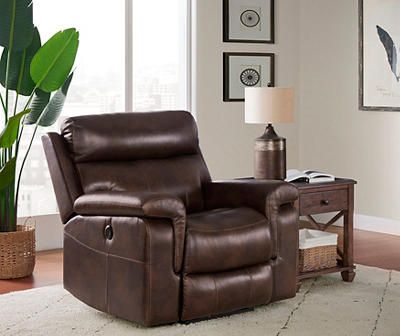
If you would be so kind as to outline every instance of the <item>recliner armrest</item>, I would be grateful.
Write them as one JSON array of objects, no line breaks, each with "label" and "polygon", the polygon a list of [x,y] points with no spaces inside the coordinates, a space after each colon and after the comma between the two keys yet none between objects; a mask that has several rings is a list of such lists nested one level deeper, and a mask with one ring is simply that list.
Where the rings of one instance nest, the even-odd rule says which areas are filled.
[{"label": "recliner armrest", "polygon": [[109,216],[132,216],[156,218],[166,218],[171,219],[173,225],[175,246],[174,268],[175,272],[180,272],[182,264],[186,224],[186,210],[184,204],[180,199],[173,196],[154,193],[144,193],[122,192],[106,191],[82,195],[74,202],[74,211],[80,215]]},{"label": "recliner armrest", "polygon": [[275,181],[247,179],[239,179],[237,180],[216,182],[203,185],[204,198],[207,208],[230,207],[250,207],[264,214],[267,218],[271,226],[272,243],[273,243],[272,255],[273,259],[271,263],[273,278],[273,285],[272,302],[285,298],[295,297],[297,285],[298,259],[298,209],[294,206],[294,202],[298,199],[298,191],[296,187],[288,183],[281,181]]},{"label": "recliner armrest", "polygon": [[203,195],[205,204],[207,209],[211,209],[225,207],[250,207],[264,214],[269,220],[271,224],[273,232],[275,245],[273,253],[275,257],[279,254],[278,235],[278,222],[277,217],[279,214],[279,208],[286,204],[293,204],[298,198],[298,191],[296,187],[284,181],[272,180],[240,179],[235,180],[219,181],[208,183],[203,185]]},{"label": "recliner armrest", "polygon": [[275,180],[238,179],[233,180],[217,181],[203,185],[204,199],[207,208],[226,207],[226,206],[233,207],[248,206],[268,215],[266,200],[272,205],[281,205],[295,202],[298,198],[298,192],[297,188],[287,182]]}]

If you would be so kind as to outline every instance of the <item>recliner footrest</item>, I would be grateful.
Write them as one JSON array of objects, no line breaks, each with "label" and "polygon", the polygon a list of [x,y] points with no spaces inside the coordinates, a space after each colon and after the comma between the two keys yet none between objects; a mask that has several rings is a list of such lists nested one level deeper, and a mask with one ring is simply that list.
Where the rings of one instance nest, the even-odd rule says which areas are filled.
[{"label": "recliner footrest", "polygon": [[183,281],[183,305],[181,319],[186,320],[205,318],[233,312],[243,309],[269,303],[272,296],[273,283],[272,270],[270,264],[264,264],[255,266],[231,271],[207,274],[189,274],[184,276]]}]

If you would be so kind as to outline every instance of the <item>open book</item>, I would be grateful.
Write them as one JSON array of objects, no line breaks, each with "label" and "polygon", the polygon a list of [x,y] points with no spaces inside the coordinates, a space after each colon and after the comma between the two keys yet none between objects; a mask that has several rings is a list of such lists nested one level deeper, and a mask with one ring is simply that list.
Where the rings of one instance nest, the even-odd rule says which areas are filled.
[{"label": "open book", "polygon": [[300,171],[295,169],[291,169],[287,170],[287,176],[285,180],[285,181],[290,182],[300,182],[315,183],[330,182],[335,181],[335,176],[330,174],[320,172],[311,170]]}]

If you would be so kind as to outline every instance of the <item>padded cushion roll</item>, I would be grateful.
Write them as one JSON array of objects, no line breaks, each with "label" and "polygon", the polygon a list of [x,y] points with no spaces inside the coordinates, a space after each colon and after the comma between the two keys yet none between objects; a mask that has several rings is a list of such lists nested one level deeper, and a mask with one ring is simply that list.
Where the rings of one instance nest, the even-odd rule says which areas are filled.
[{"label": "padded cushion roll", "polygon": [[182,111],[172,111],[168,113],[163,112],[141,113],[123,113],[82,116],[67,118],[61,128],[62,134],[68,144],[71,153],[75,162],[106,161],[121,161],[147,159],[165,158],[182,155],[195,154],[199,152],[198,144],[197,129],[194,119],[190,113]]},{"label": "padded cushion roll", "polygon": [[199,213],[188,216],[187,221],[186,247],[185,251],[184,270],[185,273],[202,273],[223,271],[265,263],[271,259],[272,253],[272,243],[269,223],[263,215],[251,208],[244,208],[224,209],[218,209],[211,211]]},{"label": "padded cushion roll", "polygon": [[215,273],[200,275],[185,275],[183,282],[183,301],[182,320],[188,320],[204,318],[234,312],[243,309],[269,303],[271,299],[273,284],[271,266],[267,264],[225,272]]}]

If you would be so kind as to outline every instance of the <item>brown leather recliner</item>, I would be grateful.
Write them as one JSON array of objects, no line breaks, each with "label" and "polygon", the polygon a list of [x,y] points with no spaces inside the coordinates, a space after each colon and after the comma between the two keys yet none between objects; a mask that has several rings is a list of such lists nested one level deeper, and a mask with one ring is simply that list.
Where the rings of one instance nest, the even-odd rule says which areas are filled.
[{"label": "brown leather recliner", "polygon": [[297,227],[298,215],[293,205],[298,196],[297,188],[281,181],[239,180],[212,182],[199,147],[195,121],[189,113],[181,111],[109,114],[74,117],[64,121],[61,134],[50,133],[42,138],[62,220],[65,224],[64,239],[64,285],[73,295],[94,308],[146,326],[206,318],[240,310],[295,296],[296,286],[298,235]]}]

